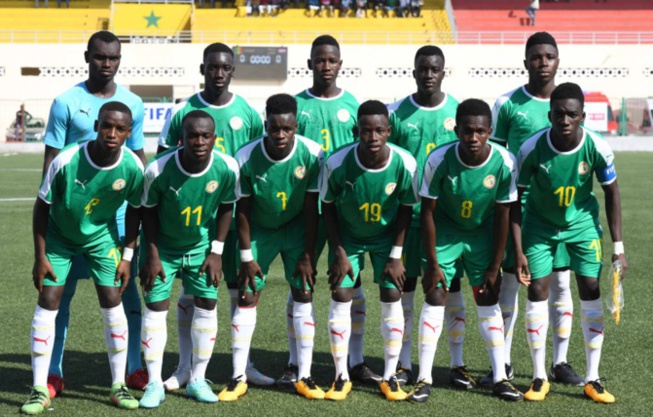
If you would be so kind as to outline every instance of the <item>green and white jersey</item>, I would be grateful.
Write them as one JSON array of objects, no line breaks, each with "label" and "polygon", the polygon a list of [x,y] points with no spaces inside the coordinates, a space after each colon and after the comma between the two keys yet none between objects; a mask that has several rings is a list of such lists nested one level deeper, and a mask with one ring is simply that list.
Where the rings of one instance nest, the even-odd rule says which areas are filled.
[{"label": "green and white jersey", "polygon": [[414,206],[418,200],[418,178],[416,161],[409,153],[396,145],[388,144],[390,148],[390,157],[385,167],[378,169],[369,169],[364,167],[358,157],[358,143],[354,143],[336,152],[326,161],[321,180],[320,197],[324,203],[336,203],[341,238],[345,241],[374,242],[378,239],[391,238],[395,232],[394,224],[399,205]]},{"label": "green and white jersey", "polygon": [[249,105],[245,99],[235,94],[227,104],[221,106],[211,105],[203,99],[199,92],[174,106],[170,117],[166,121],[159,137],[159,145],[166,148],[181,145],[183,129],[182,122],[184,116],[194,110],[202,110],[211,115],[215,122],[217,135],[215,147],[223,153],[233,156],[240,147],[251,140],[260,136],[264,133],[262,120],[258,113]]},{"label": "green and white jersey", "polygon": [[353,95],[343,89],[338,96],[331,98],[316,97],[307,89],[294,96],[298,106],[297,110],[298,134],[310,139],[319,144],[327,157],[339,148],[356,140],[353,134],[353,128],[357,123],[357,114],[359,103]]},{"label": "green and white jersey", "polygon": [[480,228],[492,228],[496,203],[510,203],[516,201],[518,195],[516,186],[517,174],[517,162],[514,156],[501,146],[487,142],[491,147],[490,154],[485,162],[477,166],[466,165],[460,158],[458,143],[453,143],[437,149],[429,156],[424,171],[424,175],[420,193],[422,197],[438,200],[434,216],[437,229],[453,233],[473,233]]},{"label": "green and white jersey", "polygon": [[186,171],[182,166],[180,159],[182,147],[156,156],[146,167],[142,200],[142,205],[149,208],[157,207],[159,223],[158,245],[167,249],[185,252],[198,247],[209,245],[210,238],[216,234],[210,228],[215,227],[215,216],[220,203],[232,203],[236,201],[236,190],[239,174],[238,165],[232,157],[213,150],[210,163],[203,172],[193,174]]},{"label": "green and white jersey", "polygon": [[520,148],[525,141],[539,131],[551,126],[548,116],[550,108],[550,100],[538,98],[528,93],[524,85],[499,97],[496,101],[492,110],[493,120],[493,127],[492,140],[506,146],[513,155],[517,155]]},{"label": "green and white jersey", "polygon": [[88,141],[73,143],[64,147],[51,164],[40,186],[38,197],[50,206],[48,229],[72,245],[82,245],[116,231],[116,211],[126,201],[134,207],[139,207],[143,184],[143,166],[139,158],[128,148],[122,146],[120,157],[116,163],[108,167],[99,167],[91,159],[88,153]]},{"label": "green and white jersey", "polygon": [[[417,161],[419,185],[421,183],[423,170],[429,154],[435,149],[446,144],[459,140],[454,132],[456,112],[459,102],[447,93],[444,100],[437,107],[422,107],[415,102],[412,95],[389,105],[388,109],[390,113],[390,123],[392,127],[392,133],[389,141],[405,149],[413,155]],[[420,226],[420,210],[421,204],[417,204],[413,210],[412,227]]]},{"label": "green and white jersey", "polygon": [[529,139],[523,144],[518,156],[519,168],[518,187],[529,187],[530,192],[526,199],[525,207],[526,215],[532,220],[559,228],[582,227],[594,224],[599,215],[599,204],[593,192],[592,176],[595,172],[599,184],[606,185],[616,180],[613,152],[607,142],[596,133],[583,129],[583,138],[576,148],[567,152],[561,152],[555,149],[551,141],[550,128]]},{"label": "green and white jersey", "polygon": [[250,197],[250,222],[254,225],[264,228],[277,228],[281,227],[302,213],[306,192],[319,192],[318,179],[324,156],[321,148],[317,143],[296,134],[292,151],[288,156],[278,161],[271,158],[266,151],[264,144],[265,136],[249,143],[237,152],[235,158],[240,167],[240,183],[237,191],[238,197]]}]

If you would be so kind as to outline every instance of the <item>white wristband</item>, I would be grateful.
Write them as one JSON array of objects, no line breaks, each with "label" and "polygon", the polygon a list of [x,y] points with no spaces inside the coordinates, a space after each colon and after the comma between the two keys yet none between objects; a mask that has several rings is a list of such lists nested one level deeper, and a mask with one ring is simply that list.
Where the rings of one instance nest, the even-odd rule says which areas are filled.
[{"label": "white wristband", "polygon": [[393,246],[390,253],[389,257],[393,259],[401,259],[403,248],[402,246]]},{"label": "white wristband", "polygon": [[124,261],[131,262],[133,258],[134,250],[133,248],[127,248],[127,247],[123,249],[122,260]]},{"label": "white wristband", "polygon": [[624,246],[623,241],[616,241],[618,242],[613,242],[614,248],[613,253],[616,255],[624,254]]},{"label": "white wristband", "polygon": [[247,249],[243,250],[240,250],[240,254],[241,262],[249,262],[253,260],[253,254],[251,249]]},{"label": "white wristband", "polygon": [[222,255],[224,248],[224,242],[219,241],[214,239],[211,243],[211,253],[217,254],[218,255]]}]

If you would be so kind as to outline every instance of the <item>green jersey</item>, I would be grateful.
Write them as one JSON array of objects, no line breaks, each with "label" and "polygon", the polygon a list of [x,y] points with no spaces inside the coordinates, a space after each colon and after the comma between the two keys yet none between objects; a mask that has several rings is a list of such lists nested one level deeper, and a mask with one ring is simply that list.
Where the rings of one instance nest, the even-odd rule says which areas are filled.
[{"label": "green jersey", "polygon": [[515,157],[501,146],[487,142],[492,147],[487,160],[478,166],[467,166],[460,158],[458,143],[452,143],[438,149],[429,155],[424,171],[424,176],[420,192],[421,197],[438,200],[435,212],[436,229],[454,233],[474,233],[480,228],[491,228],[493,224],[495,204],[500,202],[504,204],[517,201],[517,163]]},{"label": "green jersey", "polygon": [[314,142],[299,135],[295,135],[294,145],[290,154],[282,160],[273,160],[265,150],[264,142],[265,136],[249,143],[238,151],[235,158],[240,167],[240,179],[238,197],[250,197],[251,204],[250,219],[251,223],[259,227],[276,229],[283,226],[302,213],[306,192],[318,192],[318,179],[323,159],[323,152],[319,145]]},{"label": "green jersey", "polygon": [[156,206],[159,218],[158,245],[165,248],[185,252],[200,247],[209,245],[210,237],[214,236],[215,216],[220,203],[233,203],[236,199],[236,188],[239,174],[238,165],[232,157],[213,150],[210,163],[204,171],[199,173],[189,173],[182,166],[180,159],[182,148],[156,155],[148,165],[145,171],[144,187],[142,205],[149,208]]},{"label": "green jersey", "polygon": [[117,231],[116,214],[119,207],[126,201],[134,207],[139,207],[143,184],[143,166],[139,158],[128,148],[122,146],[120,157],[116,163],[108,167],[99,167],[91,159],[88,153],[88,141],[73,143],[63,148],[51,164],[42,181],[38,196],[50,206],[48,229],[68,243],[74,245],[82,245]]},{"label": "green jersey", "polygon": [[339,148],[355,141],[352,128],[357,125],[357,114],[359,103],[353,95],[343,89],[338,96],[331,98],[316,97],[307,89],[295,96],[297,103],[297,118],[298,126],[297,133],[318,143],[327,157]]},{"label": "green jersey", "polygon": [[[423,107],[417,104],[411,95],[387,106],[390,113],[390,122],[392,127],[391,142],[409,151],[416,158],[418,169],[418,183],[421,184],[423,168],[430,153],[436,148],[458,140],[454,130],[456,113],[459,102],[447,93],[442,103],[435,107]],[[413,211],[412,226],[417,227],[420,222],[420,204],[417,204]]]},{"label": "green jersey", "polygon": [[560,228],[583,227],[594,224],[599,215],[599,204],[593,192],[593,172],[603,186],[616,180],[616,173],[614,165],[614,155],[608,143],[595,133],[584,129],[583,138],[576,148],[567,152],[561,152],[554,148],[550,138],[551,128],[528,139],[523,145],[518,155],[519,167],[518,187],[530,187],[530,192],[526,199],[525,210],[529,220]]},{"label": "green jersey", "polygon": [[548,116],[550,108],[550,100],[538,98],[527,92],[524,85],[503,95],[497,99],[492,110],[493,118],[493,127],[492,140],[506,146],[513,155],[517,154],[523,143],[537,132],[551,126]]},{"label": "green jersey", "polygon": [[354,143],[336,152],[326,161],[322,176],[320,191],[321,200],[325,203],[336,203],[341,238],[345,241],[351,240],[374,243],[379,239],[391,238],[395,232],[394,226],[399,204],[412,206],[417,203],[418,181],[416,161],[407,151],[389,143],[390,157],[385,167],[378,169],[369,169],[363,166],[358,157],[358,143]]},{"label": "green jersey", "polygon": [[264,133],[262,120],[258,113],[247,103],[245,99],[235,94],[227,104],[220,106],[212,105],[206,102],[199,93],[178,104],[173,108],[170,116],[166,121],[159,137],[159,146],[166,148],[174,147],[180,145],[182,140],[182,120],[185,115],[194,110],[202,110],[211,115],[215,122],[217,135],[215,147],[223,153],[233,156],[240,147],[251,140],[260,136]]}]

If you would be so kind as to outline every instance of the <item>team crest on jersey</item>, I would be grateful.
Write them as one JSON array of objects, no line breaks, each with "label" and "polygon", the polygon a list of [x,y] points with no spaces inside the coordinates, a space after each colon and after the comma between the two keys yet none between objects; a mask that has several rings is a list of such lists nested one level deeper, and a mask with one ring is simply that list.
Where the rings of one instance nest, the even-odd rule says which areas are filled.
[{"label": "team crest on jersey", "polygon": [[214,180],[208,182],[205,189],[207,193],[211,194],[212,193],[217,190],[218,186],[218,182]]},{"label": "team crest on jersey", "polygon": [[243,126],[243,121],[240,117],[236,116],[235,116],[231,118],[229,122],[231,128],[235,130],[240,130]]},{"label": "team crest on jersey", "polygon": [[489,175],[485,177],[483,181],[483,184],[486,188],[491,189],[495,187],[496,183],[496,177],[493,175]]},{"label": "team crest on jersey", "polygon": [[578,167],[578,172],[580,175],[584,175],[588,173],[589,173],[590,168],[588,163],[584,161],[581,161]]},{"label": "team crest on jersey", "polygon": [[386,185],[385,190],[386,195],[391,195],[394,191],[396,187],[396,183],[395,182],[391,182]]},{"label": "team crest on jersey", "polygon": [[345,109],[339,109],[337,113],[337,117],[340,122],[345,123],[351,118],[350,113]]},{"label": "team crest on jersey", "polygon": [[448,131],[453,131],[456,125],[455,120],[453,117],[449,117],[445,119],[443,123],[444,128]]},{"label": "team crest on jersey", "polygon": [[299,166],[294,170],[294,174],[298,179],[302,180],[306,175],[306,168],[303,166]]},{"label": "team crest on jersey", "polygon": [[125,188],[126,184],[126,182],[125,180],[121,178],[122,179],[117,179],[117,180],[113,182],[112,186],[113,190],[118,191],[119,191]]}]

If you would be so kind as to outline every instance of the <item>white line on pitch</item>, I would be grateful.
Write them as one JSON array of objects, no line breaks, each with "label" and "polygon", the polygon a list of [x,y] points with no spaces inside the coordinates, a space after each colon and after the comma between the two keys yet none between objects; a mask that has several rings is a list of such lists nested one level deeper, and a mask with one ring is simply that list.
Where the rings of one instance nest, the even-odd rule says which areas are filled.
[{"label": "white line on pitch", "polygon": [[0,198],[0,202],[10,202],[27,201],[33,201],[36,199],[33,197],[31,198]]},{"label": "white line on pitch", "polygon": [[0,168],[0,171],[15,171],[34,172],[41,172],[42,170],[43,169],[35,168]]}]

